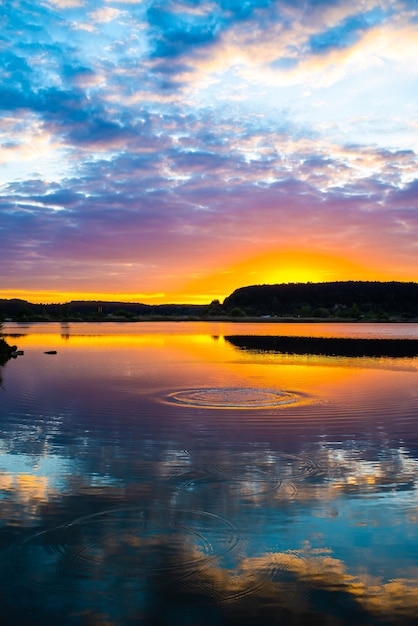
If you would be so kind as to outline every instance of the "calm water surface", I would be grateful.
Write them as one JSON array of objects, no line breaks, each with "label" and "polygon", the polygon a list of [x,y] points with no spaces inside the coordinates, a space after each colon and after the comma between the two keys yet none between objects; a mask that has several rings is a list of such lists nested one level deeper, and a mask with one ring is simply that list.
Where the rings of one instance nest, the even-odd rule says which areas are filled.
[{"label": "calm water surface", "polygon": [[[418,356],[394,357],[385,353],[371,357],[315,353],[308,341],[305,351],[279,352],[274,335],[418,340],[416,324],[227,324],[191,323],[5,324],[4,333],[25,353],[0,368],[0,583],[2,625],[110,626],[315,625],[410,625],[418,623]],[[254,347],[262,334],[263,350]]]}]

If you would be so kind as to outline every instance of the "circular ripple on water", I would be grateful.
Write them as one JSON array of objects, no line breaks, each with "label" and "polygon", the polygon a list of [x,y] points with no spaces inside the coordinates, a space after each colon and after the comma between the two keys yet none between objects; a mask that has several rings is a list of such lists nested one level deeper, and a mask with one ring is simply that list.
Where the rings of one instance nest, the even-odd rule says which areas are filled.
[{"label": "circular ripple on water", "polygon": [[[211,463],[207,463],[200,467],[190,468],[171,477],[171,482],[180,490],[193,492],[197,490],[206,491],[210,489],[215,489],[220,493],[238,493],[242,496],[257,496],[277,491],[277,496],[292,497],[298,492],[293,481],[302,482],[326,474],[326,469],[313,457],[306,454],[294,454],[275,451],[252,450],[248,451],[232,449],[221,453],[214,454]],[[289,494],[285,485],[291,485]]]},{"label": "circular ripple on water", "polygon": [[247,453],[234,451],[230,451],[216,455],[213,460],[212,470],[223,476],[239,476],[247,480],[252,480],[256,482],[260,479],[264,481],[267,477],[279,486],[284,481],[295,480],[300,481],[323,474],[324,470],[314,458],[306,454],[299,454],[283,453],[279,451],[270,451],[267,456],[264,452]]},{"label": "circular ripple on water", "polygon": [[204,511],[190,510],[127,507],[122,509],[110,510],[77,519],[69,524],[38,533],[13,546],[9,551],[6,568],[10,582],[15,582],[39,589],[65,591],[73,590],[77,586],[77,593],[105,593],[119,579],[127,579],[138,589],[161,585],[198,575],[237,547],[239,543],[239,538],[234,526],[226,519]]},{"label": "circular ripple on water", "polygon": [[242,495],[255,496],[275,491],[280,487],[281,482],[277,475],[270,469],[249,464],[241,465],[238,464],[233,467],[223,468],[214,466],[212,471],[189,471],[178,474],[172,478],[172,481],[178,489],[185,491],[194,491],[197,489],[214,489],[221,490],[227,494],[233,492],[234,494],[238,493]]},{"label": "circular ripple on water", "polygon": [[172,403],[187,406],[201,408],[199,407],[219,409],[254,409],[278,407],[293,404],[301,399],[299,395],[293,392],[280,390],[252,388],[230,387],[220,387],[218,388],[204,388],[176,391],[168,396],[168,400]]}]

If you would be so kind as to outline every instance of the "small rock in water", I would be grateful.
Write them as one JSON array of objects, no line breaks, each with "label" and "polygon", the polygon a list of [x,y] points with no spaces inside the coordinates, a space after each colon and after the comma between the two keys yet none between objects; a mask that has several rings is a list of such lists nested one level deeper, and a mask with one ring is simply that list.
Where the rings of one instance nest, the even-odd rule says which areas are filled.
[{"label": "small rock in water", "polygon": [[43,353],[48,354],[57,354],[57,351],[55,350],[49,350],[51,351],[46,351]]}]

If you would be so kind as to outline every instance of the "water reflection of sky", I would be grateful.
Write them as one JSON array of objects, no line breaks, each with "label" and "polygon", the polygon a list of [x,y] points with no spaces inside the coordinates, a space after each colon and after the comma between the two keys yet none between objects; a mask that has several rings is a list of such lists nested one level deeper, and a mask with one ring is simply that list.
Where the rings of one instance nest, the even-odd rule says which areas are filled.
[{"label": "water reflection of sky", "polygon": [[74,462],[56,455],[51,455],[46,451],[44,457],[35,456],[35,457],[23,454],[9,454],[3,448],[0,453],[0,471],[2,477],[9,476],[24,476],[45,477],[48,482],[48,486],[53,489],[60,489],[64,486],[63,477],[73,474]]},{"label": "water reflection of sky", "polygon": [[[418,445],[416,423],[418,415],[417,359],[335,357],[310,354],[259,353],[235,348],[214,325],[165,325],[166,331],[137,325],[113,325],[71,326],[63,338],[61,326],[43,326],[15,340],[26,353],[2,368],[0,469],[2,566],[0,576],[7,593],[4,624],[16,624],[28,610],[35,624],[181,624],[222,624],[289,623],[409,625],[418,613]],[[244,403],[270,391],[295,394],[296,402],[283,405],[235,407],[241,387]],[[231,407],[213,406],[213,398],[225,404],[231,398]],[[169,402],[176,392],[183,402]],[[200,403],[183,401],[190,395]],[[43,354],[56,348],[57,355]]]}]

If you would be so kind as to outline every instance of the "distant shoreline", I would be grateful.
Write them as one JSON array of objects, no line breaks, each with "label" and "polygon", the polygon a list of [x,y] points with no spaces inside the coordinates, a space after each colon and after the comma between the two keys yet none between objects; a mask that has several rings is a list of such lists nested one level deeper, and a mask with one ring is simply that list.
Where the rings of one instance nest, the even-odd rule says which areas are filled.
[{"label": "distant shoreline", "polygon": [[[4,324],[12,323],[22,325],[64,323],[78,324],[79,323],[104,324],[114,322],[124,324],[128,323],[171,322],[176,323],[183,322],[204,323],[209,322],[246,324],[244,323],[277,324],[287,323],[342,324],[350,323],[359,324],[418,324],[418,318],[406,319],[377,319],[369,318],[365,319],[333,317],[322,318],[318,317],[295,317],[287,316],[283,317],[275,316],[244,316],[240,317],[226,316],[201,317],[185,316],[140,316],[129,318],[110,315],[104,318],[91,319],[83,318],[67,318],[24,320],[8,319],[4,320]],[[7,335],[4,331],[2,334]]]},{"label": "distant shoreline", "polygon": [[237,289],[222,301],[216,300],[204,305],[190,304],[164,304],[154,305],[131,302],[105,301],[73,301],[62,304],[34,304],[24,300],[15,299],[9,300],[0,299],[0,319],[19,322],[54,321],[84,322],[115,321],[125,322],[168,321],[196,321],[254,323],[298,323],[397,322],[418,323],[418,283],[351,281],[325,283],[292,283],[272,285],[253,285]]}]

